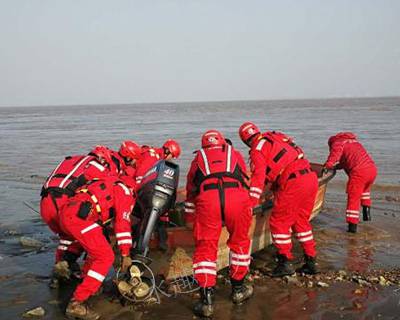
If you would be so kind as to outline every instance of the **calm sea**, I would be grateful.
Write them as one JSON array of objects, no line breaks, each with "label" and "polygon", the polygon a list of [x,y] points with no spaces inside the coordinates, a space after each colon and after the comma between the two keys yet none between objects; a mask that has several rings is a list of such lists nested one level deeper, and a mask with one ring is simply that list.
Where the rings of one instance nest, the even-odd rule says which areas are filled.
[{"label": "calm sea", "polygon": [[[120,105],[0,108],[0,207],[1,213],[0,222],[15,222],[15,219],[23,219],[21,201],[38,202],[40,185],[49,173],[64,156],[72,154],[84,154],[97,144],[103,144],[116,149],[123,140],[132,139],[141,144],[160,146],[168,138],[174,138],[181,143],[183,150],[182,155],[178,162],[181,167],[181,185],[184,185],[187,169],[193,156],[192,152],[199,147],[201,134],[206,130],[215,128],[221,130],[247,157],[247,151],[239,139],[237,132],[239,126],[245,121],[253,121],[266,130],[279,130],[295,138],[296,142],[304,149],[308,158],[314,162],[323,162],[327,155],[327,138],[338,131],[354,131],[378,164],[379,171],[378,184],[399,184],[400,152],[400,98],[370,98],[366,99],[296,100],[278,101],[249,101]],[[344,175],[339,175],[339,179],[345,179]]]},{"label": "calm sea", "polygon": [[[178,161],[181,167],[181,187],[185,182],[185,176],[194,151],[199,148],[201,134],[208,129],[220,129],[247,156],[247,151],[237,135],[238,127],[245,121],[254,121],[264,130],[280,130],[294,137],[312,162],[324,162],[328,153],[327,138],[339,131],[354,131],[373,157],[379,168],[378,184],[381,194],[373,192],[374,204],[373,223],[362,225],[360,237],[349,239],[343,232],[344,225],[342,213],[345,206],[344,184],[339,182],[335,192],[333,187],[336,182],[331,182],[323,215],[315,223],[321,261],[330,268],[339,268],[382,263],[386,266],[398,265],[399,258],[398,226],[399,208],[398,201],[387,200],[387,195],[397,195],[400,188],[400,98],[372,98],[368,99],[353,99],[227,102],[84,106],[0,108],[0,281],[1,285],[0,304],[0,319],[18,319],[24,310],[41,305],[47,310],[46,319],[63,319],[62,308],[49,305],[55,301],[65,300],[61,292],[47,289],[48,276],[53,265],[53,253],[56,243],[47,227],[42,224],[39,215],[28,208],[27,204],[37,209],[41,185],[48,174],[64,156],[72,154],[86,154],[95,144],[103,144],[116,149],[123,140],[133,139],[140,143],[159,146],[169,137],[179,141],[183,148],[183,155]],[[300,311],[304,318],[327,319],[337,319],[342,311],[336,311],[338,296],[346,299],[339,305],[346,305],[354,287],[336,287],[329,291],[294,291],[290,288],[282,287],[272,289],[268,286],[257,286],[257,296],[238,314],[227,299],[228,293],[218,301],[222,306],[218,319],[265,319],[274,318],[297,319]],[[398,298],[390,289],[370,292],[362,316],[374,318],[376,314],[392,316],[399,313]],[[192,318],[189,306],[191,302],[163,299],[168,303],[152,309],[146,319],[159,319],[169,315],[169,319],[183,319]],[[23,235],[39,239],[47,245],[44,251],[28,249],[21,246],[18,239]],[[334,181],[345,181],[345,175],[340,172]],[[358,309],[352,313],[354,319],[361,317]],[[130,313],[119,319],[134,319]],[[321,311],[326,313],[332,317],[321,316]],[[140,313],[135,319],[142,318]],[[294,311],[289,316],[288,310]]]}]

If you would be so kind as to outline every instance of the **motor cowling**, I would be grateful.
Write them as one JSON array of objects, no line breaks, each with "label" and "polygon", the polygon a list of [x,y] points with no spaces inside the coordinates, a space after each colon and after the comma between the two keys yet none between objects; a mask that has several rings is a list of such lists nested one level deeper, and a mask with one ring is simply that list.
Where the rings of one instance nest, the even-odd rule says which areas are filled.
[{"label": "motor cowling", "polygon": [[159,217],[163,215],[175,205],[176,195],[179,179],[179,166],[172,162],[164,160],[160,160],[144,175],[141,186],[138,192],[137,202],[140,208],[140,213],[141,221],[139,229],[139,239],[136,252],[140,255],[146,257],[149,250],[148,246],[151,235],[153,233],[155,225]]}]

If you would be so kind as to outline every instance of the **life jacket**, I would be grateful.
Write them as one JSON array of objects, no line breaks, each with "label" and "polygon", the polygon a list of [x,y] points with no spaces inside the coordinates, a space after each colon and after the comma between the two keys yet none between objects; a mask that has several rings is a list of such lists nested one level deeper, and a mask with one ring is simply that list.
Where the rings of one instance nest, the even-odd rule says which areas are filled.
[{"label": "life jacket", "polygon": [[62,194],[66,194],[69,196],[73,196],[78,188],[86,183],[87,181],[84,175],[85,170],[88,163],[91,162],[93,165],[101,167],[94,156],[88,155],[76,155],[66,157],[55,169],[50,175],[47,179],[45,183],[42,188],[41,196],[43,196],[50,192],[61,195]]},{"label": "life jacket", "polygon": [[231,145],[227,144],[219,147],[201,149],[198,151],[198,168],[195,174],[194,181],[197,190],[200,190],[200,187],[205,180],[216,178],[220,180],[225,177],[237,180],[241,186],[248,188],[244,178],[246,175],[239,166],[237,157]]},{"label": "life jacket", "polygon": [[85,201],[78,212],[78,216],[83,219],[86,219],[89,215],[91,215],[90,219],[104,223],[108,220],[114,218],[115,213],[114,206],[115,199],[114,198],[114,185],[119,184],[129,193],[129,191],[124,184],[114,178],[105,178],[107,179],[93,180],[77,190],[77,198]]},{"label": "life jacket", "polygon": [[274,132],[266,132],[262,134],[260,139],[255,142],[255,149],[263,153],[265,157],[267,163],[266,170],[266,176],[267,180],[271,181],[275,181],[278,176],[285,170],[288,165],[292,163],[296,160],[304,158],[304,154],[301,148],[295,144],[291,138],[282,133],[273,131]]},{"label": "life jacket", "polygon": [[248,188],[244,179],[245,175],[240,167],[236,153],[230,144],[226,144],[218,147],[203,148],[199,150],[197,156],[198,160],[197,164],[198,168],[195,173],[193,181],[195,188],[194,192],[198,193],[202,191],[206,192],[210,190],[218,190],[221,218],[223,222],[225,219],[225,190],[229,188]]}]

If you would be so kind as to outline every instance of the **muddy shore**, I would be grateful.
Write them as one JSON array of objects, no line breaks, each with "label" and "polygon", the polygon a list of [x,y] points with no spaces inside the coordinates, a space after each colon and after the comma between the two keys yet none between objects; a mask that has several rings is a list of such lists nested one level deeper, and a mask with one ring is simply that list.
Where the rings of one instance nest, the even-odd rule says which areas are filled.
[{"label": "muddy shore", "polygon": [[[333,181],[329,185],[324,208],[318,217],[313,221],[319,254],[319,265],[322,273],[314,277],[293,277],[277,280],[269,277],[268,273],[273,265],[273,248],[268,248],[256,254],[252,264],[252,272],[248,279],[255,284],[255,297],[243,306],[233,306],[228,299],[230,287],[222,272],[219,278],[215,319],[339,319],[400,319],[400,234],[398,230],[400,219],[400,187],[392,186],[378,186],[374,188],[373,222],[361,223],[358,235],[345,233],[346,226],[344,220],[345,197],[342,181]],[[63,310],[73,288],[69,287],[58,290],[49,290],[48,283],[53,261],[53,251],[56,245],[55,237],[50,234],[34,212],[23,205],[24,210],[30,211],[25,222],[12,225],[0,224],[0,285],[2,289],[0,296],[0,319],[19,319],[25,311],[40,306],[46,311],[43,319],[64,319]],[[103,319],[192,319],[191,307],[195,294],[179,294],[169,298],[161,295],[161,302],[142,306],[122,305],[112,294],[112,284],[108,283],[104,293],[92,299],[94,307],[103,314]],[[299,246],[295,246],[295,251],[298,258],[294,263],[301,263]],[[28,243],[30,238],[41,243]],[[27,243],[21,243],[21,237],[26,239]]]}]

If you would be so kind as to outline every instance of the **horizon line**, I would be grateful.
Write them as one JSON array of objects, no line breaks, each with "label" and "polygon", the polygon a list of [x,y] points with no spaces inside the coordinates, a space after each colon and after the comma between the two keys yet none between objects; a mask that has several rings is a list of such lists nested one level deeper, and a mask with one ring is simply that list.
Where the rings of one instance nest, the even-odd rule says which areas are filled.
[{"label": "horizon line", "polygon": [[352,97],[344,96],[340,97],[298,98],[283,98],[261,99],[241,99],[233,100],[235,99],[207,100],[177,101],[155,102],[135,102],[103,103],[77,104],[57,104],[35,105],[26,105],[4,106],[0,105],[0,108],[36,108],[41,107],[45,108],[56,107],[54,108],[63,107],[80,107],[103,106],[107,106],[111,105],[118,106],[123,106],[150,105],[178,104],[211,103],[217,103],[240,102],[246,102],[269,101],[273,102],[276,101],[298,101],[321,100],[342,100],[365,99],[381,99],[400,98],[400,95],[390,95],[388,96],[356,96]]}]

